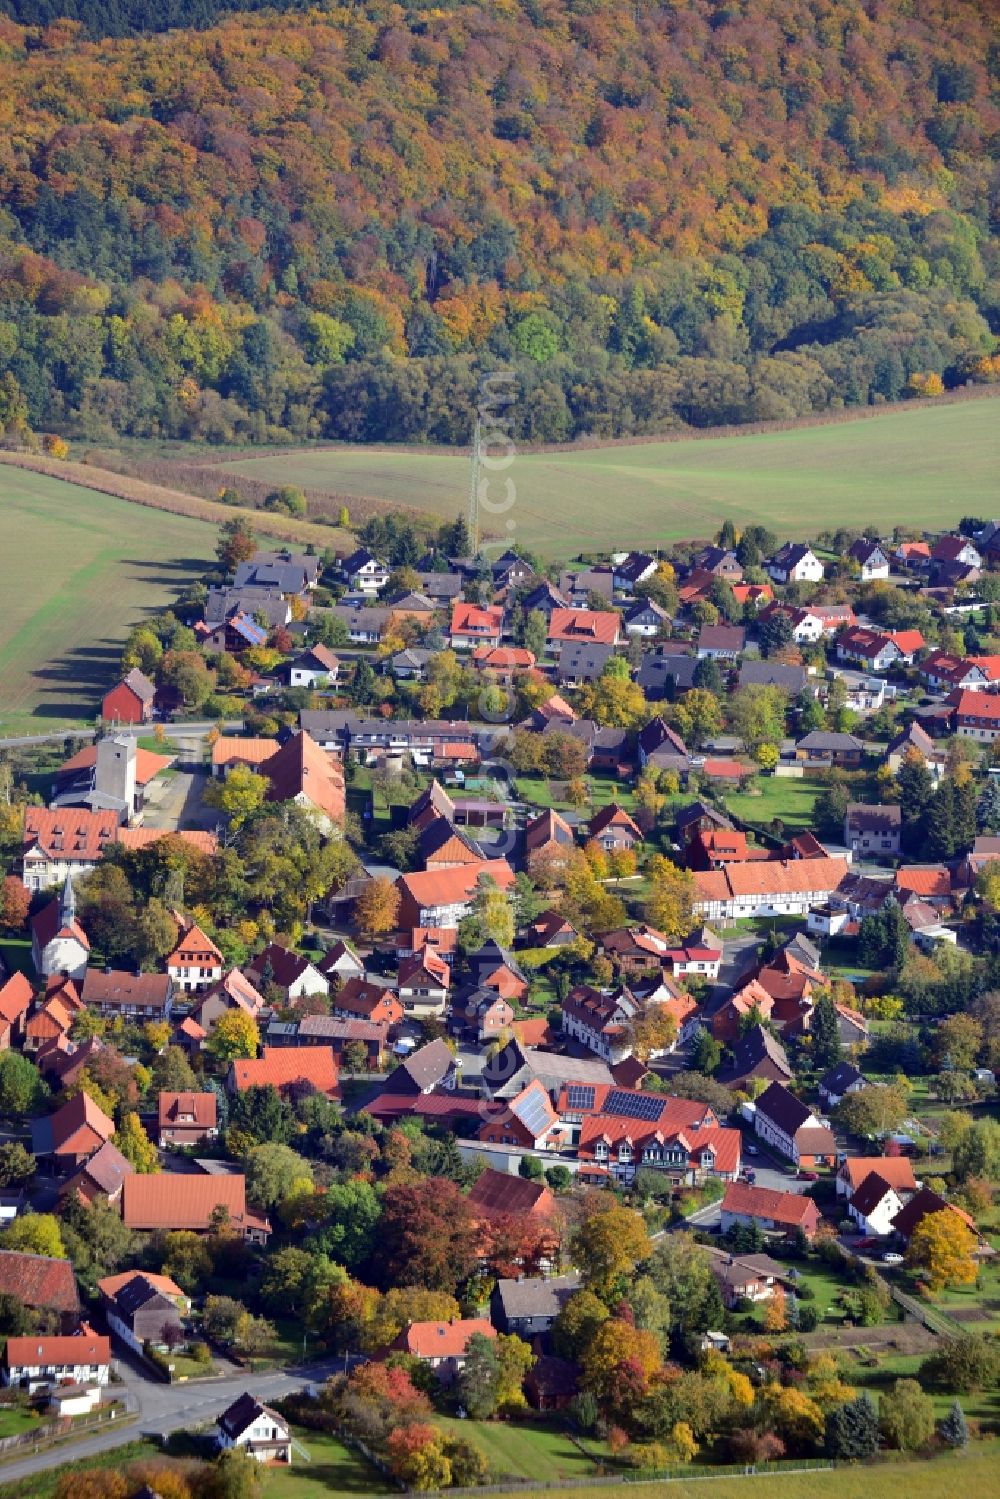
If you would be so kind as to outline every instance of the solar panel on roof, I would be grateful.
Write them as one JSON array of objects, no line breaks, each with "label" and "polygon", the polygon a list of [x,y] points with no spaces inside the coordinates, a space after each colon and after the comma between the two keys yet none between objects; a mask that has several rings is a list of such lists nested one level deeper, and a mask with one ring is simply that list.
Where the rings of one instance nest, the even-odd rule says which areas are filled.
[{"label": "solar panel on roof", "polygon": [[548,1110],[548,1099],[543,1090],[532,1090],[527,1095],[512,1102],[512,1110],[530,1132],[536,1137],[542,1134],[550,1122]]},{"label": "solar panel on roof", "polygon": [[594,1086],[569,1084],[567,1092],[567,1106],[572,1109],[593,1109],[595,1102],[596,1091]]},{"label": "solar panel on roof", "polygon": [[664,1108],[664,1100],[654,1095],[622,1090],[612,1090],[608,1095],[602,1113],[651,1122],[658,1120]]}]

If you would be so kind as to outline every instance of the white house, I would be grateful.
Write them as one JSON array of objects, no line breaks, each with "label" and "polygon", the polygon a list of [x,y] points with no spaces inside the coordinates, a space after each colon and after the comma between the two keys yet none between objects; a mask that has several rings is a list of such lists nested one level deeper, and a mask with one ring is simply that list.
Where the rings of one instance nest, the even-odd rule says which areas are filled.
[{"label": "white house", "polygon": [[248,1392],[244,1392],[216,1421],[216,1442],[221,1450],[240,1447],[260,1462],[289,1464],[291,1460],[291,1436],[288,1424],[282,1416],[260,1402]]},{"label": "white house", "polygon": [[390,569],[370,552],[362,548],[357,551],[343,563],[342,572],[352,590],[371,596],[377,595],[387,584],[390,576]]},{"label": "white house", "polygon": [[881,579],[888,579],[890,572],[890,558],[879,542],[862,537],[851,546],[848,556],[859,565],[861,580],[866,581]]},{"label": "white house", "polygon": [[868,1081],[859,1070],[850,1062],[842,1061],[826,1072],[819,1082],[818,1090],[821,1107],[828,1110],[837,1106],[846,1096],[860,1091],[868,1085]]},{"label": "white house", "polygon": [[840,856],[813,859],[734,862],[721,869],[694,872],[693,912],[711,922],[733,918],[775,915],[806,915],[812,908],[825,905],[849,872],[847,861]]},{"label": "white house", "polygon": [[339,674],[339,658],[324,644],[316,644],[304,651],[290,663],[289,672],[290,687],[311,687],[336,682]]},{"label": "white house", "polygon": [[800,582],[820,582],[824,576],[824,566],[807,544],[789,542],[785,544],[767,564],[767,572],[778,583]]},{"label": "white house", "polygon": [[893,1232],[892,1221],[904,1205],[903,1200],[896,1190],[879,1175],[877,1171],[871,1171],[847,1203],[847,1212],[856,1222],[860,1231],[865,1235],[887,1236]]},{"label": "white house", "polygon": [[31,1393],[48,1385],[69,1383],[107,1385],[110,1377],[111,1350],[109,1338],[95,1335],[84,1323],[76,1333],[68,1336],[37,1336],[8,1338],[0,1371],[0,1384],[24,1389]]},{"label": "white house", "polygon": [[811,1166],[818,1161],[833,1160],[836,1153],[836,1143],[832,1133],[807,1106],[780,1083],[772,1082],[756,1102],[754,1117],[755,1132],[763,1141],[798,1166]]}]

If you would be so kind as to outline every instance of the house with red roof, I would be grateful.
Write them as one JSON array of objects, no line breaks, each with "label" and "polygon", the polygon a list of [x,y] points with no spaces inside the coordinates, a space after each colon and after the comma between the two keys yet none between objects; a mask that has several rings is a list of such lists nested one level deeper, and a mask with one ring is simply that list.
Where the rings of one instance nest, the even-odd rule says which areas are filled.
[{"label": "house with red roof", "polygon": [[346,795],[344,773],[337,759],[330,755],[303,729],[289,738],[274,754],[260,764],[260,771],[269,781],[267,799],[276,802],[292,801],[312,812],[323,830],[329,832],[337,825],[342,825],[346,809]]},{"label": "house with red roof", "polygon": [[22,855],[22,882],[28,890],[37,891],[64,885],[67,877],[75,878],[94,869],[102,857],[106,845],[116,840],[119,820],[115,812],[97,812],[74,808],[47,808],[27,806],[24,812]]},{"label": "house with red roof", "polygon": [[451,966],[432,945],[425,943],[418,951],[402,959],[397,972],[397,990],[399,1001],[407,1015],[443,1015],[446,1006],[451,982]]},{"label": "house with red roof", "polygon": [[72,1097],[54,1113],[31,1121],[32,1153],[55,1171],[80,1168],[95,1151],[115,1134],[115,1125],[87,1093],[81,1092]]},{"label": "house with red roof", "polygon": [[481,1106],[480,1113],[484,1121],[479,1130],[479,1139],[485,1143],[518,1146],[529,1151],[536,1151],[561,1141],[564,1135],[561,1123],[543,1083],[536,1078],[531,1081],[510,1099],[496,1098]]},{"label": "house with red roof", "polygon": [[813,859],[767,860],[728,864],[723,869],[694,873],[695,895],[693,906],[694,912],[710,921],[762,915],[804,915],[815,906],[823,905],[848,875],[847,861],[841,857],[825,857]]},{"label": "house with red roof", "polygon": [[619,612],[584,609],[554,608],[550,616],[547,640],[550,649],[565,643],[588,643],[615,646],[621,638],[621,618]]},{"label": "house with red roof", "polygon": [[626,811],[615,802],[609,802],[592,816],[589,826],[589,837],[597,842],[608,852],[612,852],[631,849],[636,843],[642,841],[642,831]]},{"label": "house with red roof", "polygon": [[578,1158],[581,1162],[607,1170],[616,1181],[630,1182],[638,1169],[647,1167],[664,1172],[677,1186],[693,1185],[712,1175],[728,1181],[739,1176],[741,1157],[741,1132],[720,1126],[712,1109],[700,1102],[620,1087],[569,1084],[560,1092],[559,1113],[565,1123],[579,1118]]},{"label": "house with red roof", "polygon": [[530,671],[535,667],[536,659],[534,653],[528,649],[511,646],[501,646],[479,645],[473,650],[472,663],[476,670],[485,673],[493,680],[501,685],[508,686],[512,684],[516,673]]},{"label": "house with red roof", "polygon": [[110,1377],[111,1349],[109,1337],[95,1335],[87,1324],[82,1324],[75,1334],[64,1336],[25,1336],[8,1338],[0,1367],[0,1383],[8,1387],[17,1387],[31,1394],[44,1387],[62,1385],[108,1385]]},{"label": "house with red roof", "polygon": [[784,1192],[734,1181],[726,1189],[721,1206],[721,1228],[724,1233],[734,1226],[756,1226],[767,1232],[792,1238],[800,1228],[810,1241],[819,1227],[820,1215],[815,1200],[803,1194]]},{"label": "house with red roof", "polygon": [[280,1047],[264,1046],[261,1058],[236,1059],[231,1063],[227,1080],[227,1088],[232,1093],[242,1092],[253,1086],[273,1086],[280,1094],[300,1089],[320,1092],[331,1098],[337,1096],[339,1069],[337,1056],[331,1046]]},{"label": "house with red roof", "polygon": [[919,671],[921,678],[932,688],[948,691],[953,690],[980,692],[987,690],[993,679],[985,668],[970,658],[962,658],[941,650],[933,650],[920,662]]},{"label": "house with red roof", "polygon": [[122,1218],[126,1226],[139,1232],[175,1231],[212,1232],[220,1210],[224,1210],[233,1231],[251,1243],[266,1244],[271,1232],[270,1220],[248,1209],[246,1198],[246,1179],[242,1174],[226,1173],[193,1174],[174,1172],[164,1172],[151,1175],[135,1173],[126,1178],[122,1194]]},{"label": "house with red roof", "polygon": [[157,1113],[158,1143],[161,1148],[194,1145],[215,1139],[218,1134],[217,1097],[214,1092],[183,1092],[161,1091],[158,1096]]},{"label": "house with red roof", "polygon": [[442,1384],[450,1384],[464,1367],[470,1339],[476,1334],[494,1341],[498,1335],[488,1319],[454,1319],[449,1322],[413,1322],[394,1341],[391,1348],[416,1358],[433,1369]]},{"label": "house with red roof", "polygon": [[952,692],[947,700],[951,710],[956,735],[979,742],[993,744],[1000,736],[1000,694],[972,688]]},{"label": "house with red roof", "polygon": [[501,858],[439,870],[402,874],[396,882],[401,896],[398,920],[401,929],[426,928],[457,929],[462,919],[469,913],[484,882],[491,880],[503,891],[512,887],[515,876],[506,860]]},{"label": "house with red roof", "polygon": [[16,972],[0,986],[0,1050],[5,1050],[24,1039],[27,1015],[35,997],[31,983],[24,974]]},{"label": "house with red roof", "polygon": [[549,1217],[555,1213],[555,1197],[551,1189],[542,1182],[528,1180],[517,1175],[487,1167],[477,1179],[466,1199],[478,1218],[492,1219],[518,1216]]},{"label": "house with red roof", "polygon": [[346,1019],[354,1018],[385,1027],[387,1032],[394,1031],[403,1022],[405,1011],[399,997],[391,986],[372,983],[364,979],[350,978],[333,997],[331,1009],[335,1017]]},{"label": "house with red roof", "polygon": [[0,1295],[6,1295],[33,1311],[40,1310],[56,1313],[62,1330],[69,1331],[78,1323],[80,1312],[80,1301],[73,1266],[70,1260],[17,1251],[1,1250],[0,1255]]},{"label": "house with red roof", "polygon": [[175,948],[165,959],[166,970],[175,987],[186,993],[197,993],[208,989],[222,978],[224,966],[223,955],[216,945],[197,924],[191,924],[182,933]]},{"label": "house with red roof", "polygon": [[853,662],[872,672],[881,672],[894,665],[910,665],[919,651],[926,645],[919,630],[887,632],[855,626],[841,632],[837,639],[836,652],[838,660]]},{"label": "house with red roof", "polygon": [[502,606],[483,606],[458,600],[453,603],[449,633],[452,650],[473,650],[483,647],[492,649],[500,646],[503,629],[504,612]]}]

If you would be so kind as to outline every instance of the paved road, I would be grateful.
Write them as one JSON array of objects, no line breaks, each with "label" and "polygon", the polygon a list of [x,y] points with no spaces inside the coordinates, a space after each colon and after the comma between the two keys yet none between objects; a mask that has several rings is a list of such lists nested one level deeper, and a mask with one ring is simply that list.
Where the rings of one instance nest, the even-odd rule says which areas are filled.
[{"label": "paved road", "polygon": [[216,1379],[171,1386],[155,1383],[146,1377],[136,1379],[130,1367],[127,1385],[140,1401],[141,1411],[138,1419],[118,1426],[110,1425],[79,1441],[0,1465],[0,1484],[11,1483],[40,1471],[103,1453],[145,1436],[156,1437],[211,1424],[246,1388],[263,1401],[272,1401],[284,1397],[312,1382],[320,1382],[343,1366],[343,1359],[305,1367],[299,1371],[281,1370],[255,1376],[240,1370]]}]

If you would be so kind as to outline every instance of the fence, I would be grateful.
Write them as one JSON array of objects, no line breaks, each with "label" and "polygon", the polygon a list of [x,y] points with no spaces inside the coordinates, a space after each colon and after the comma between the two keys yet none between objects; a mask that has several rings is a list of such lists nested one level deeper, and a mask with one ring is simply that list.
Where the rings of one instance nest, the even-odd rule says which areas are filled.
[{"label": "fence", "polygon": [[826,1459],[819,1458],[767,1463],[754,1465],[738,1464],[712,1466],[695,1464],[655,1470],[637,1470],[587,1477],[577,1477],[543,1481],[532,1478],[506,1480],[500,1483],[470,1488],[452,1488],[445,1491],[435,1491],[434,1499],[456,1496],[474,1496],[486,1494],[531,1491],[601,1488],[614,1484],[629,1484],[676,1481],[694,1481],[724,1478],[750,1478],[833,1470],[836,1464]]},{"label": "fence", "polygon": [[139,1411],[139,1403],[134,1395],[126,1391],[115,1401],[116,1409],[99,1409],[90,1415],[81,1417],[60,1417],[28,1430],[0,1439],[0,1462],[9,1457],[20,1455],[23,1449],[29,1449],[33,1452],[116,1422],[121,1424],[135,1419]]}]

